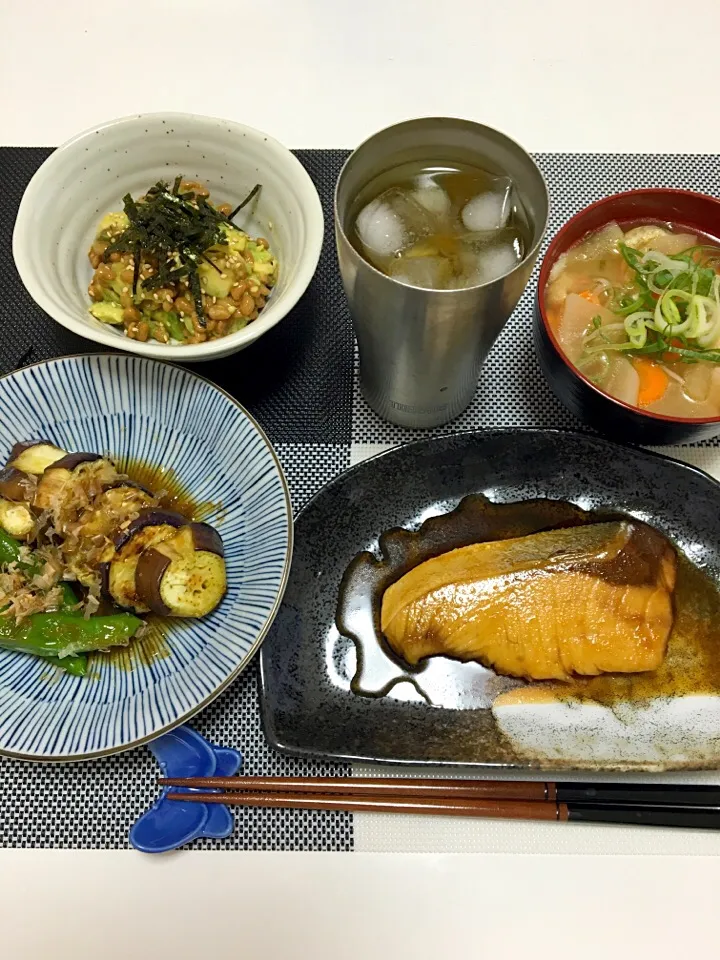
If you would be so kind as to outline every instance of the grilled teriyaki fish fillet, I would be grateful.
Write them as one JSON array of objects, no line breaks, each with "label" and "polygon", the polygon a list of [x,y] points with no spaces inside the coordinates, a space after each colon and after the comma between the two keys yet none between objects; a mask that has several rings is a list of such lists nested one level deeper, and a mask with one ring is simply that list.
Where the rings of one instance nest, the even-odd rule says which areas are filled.
[{"label": "grilled teriyaki fish fillet", "polygon": [[456,549],[418,565],[386,590],[382,599],[381,628],[392,649],[410,665],[437,654],[464,660],[477,660],[503,674],[531,679],[569,679],[573,674],[596,675],[605,672],[638,672],[656,669],[663,660],[673,620],[672,594],[675,586],[677,557],[672,546],[660,533],[640,522],[618,521],[554,530],[508,540],[480,543]]}]

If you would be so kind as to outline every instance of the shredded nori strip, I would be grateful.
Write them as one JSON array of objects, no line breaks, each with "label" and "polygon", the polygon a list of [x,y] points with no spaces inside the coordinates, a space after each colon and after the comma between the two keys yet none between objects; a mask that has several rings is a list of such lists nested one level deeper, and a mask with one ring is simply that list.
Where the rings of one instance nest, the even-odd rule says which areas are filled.
[{"label": "shredded nori strip", "polygon": [[160,181],[148,190],[144,198],[136,202],[129,193],[123,198],[124,210],[130,225],[106,249],[103,256],[105,262],[113,252],[134,254],[132,295],[136,299],[139,280],[141,258],[151,259],[158,264],[157,273],[143,281],[143,289],[148,290],[158,289],[182,280],[186,282],[193,300],[200,325],[206,326],[198,268],[201,259],[209,263],[220,273],[219,267],[204,253],[210,248],[226,241],[224,225],[234,226],[231,219],[254,198],[261,188],[258,183],[240,205],[228,216],[219,212],[202,197],[190,191],[180,193],[182,177],[177,176],[171,188],[167,182]]},{"label": "shredded nori strip", "polygon": [[241,210],[254,198],[261,188],[261,184],[256,184],[247,196],[229,215],[229,219],[232,220],[237,214]]}]

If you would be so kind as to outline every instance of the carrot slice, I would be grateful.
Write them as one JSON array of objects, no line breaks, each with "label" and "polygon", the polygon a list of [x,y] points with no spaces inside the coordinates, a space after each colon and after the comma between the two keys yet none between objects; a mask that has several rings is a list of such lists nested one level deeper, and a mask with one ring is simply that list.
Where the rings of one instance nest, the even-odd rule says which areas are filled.
[{"label": "carrot slice", "polygon": [[[673,362],[681,360],[682,358],[680,354],[670,351],[668,351],[663,354],[663,360],[666,362]],[[670,342],[672,346],[678,347],[682,347],[682,341],[676,338],[672,338]]]},{"label": "carrot slice", "polygon": [[669,378],[665,370],[658,364],[644,357],[636,357],[631,360],[639,376],[638,405],[642,407],[647,406],[661,399],[667,389]]},{"label": "carrot slice", "polygon": [[550,327],[556,332],[562,319],[562,312],[560,308],[551,307],[546,304],[546,314]]},{"label": "carrot slice", "polygon": [[588,301],[594,304],[599,305],[599,300],[597,296],[589,290],[584,290],[578,295]]}]

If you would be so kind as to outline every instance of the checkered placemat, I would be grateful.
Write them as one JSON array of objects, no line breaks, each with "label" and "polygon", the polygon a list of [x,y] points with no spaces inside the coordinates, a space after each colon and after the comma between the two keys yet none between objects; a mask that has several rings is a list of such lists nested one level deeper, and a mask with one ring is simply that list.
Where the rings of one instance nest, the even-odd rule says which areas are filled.
[{"label": "checkered placemat", "polygon": [[[287,476],[296,510],[323,484],[355,461],[393,444],[428,435],[383,423],[364,403],[357,388],[357,358],[332,242],[332,191],[346,151],[296,151],[321,193],[327,230],[319,268],[310,287],[292,314],[244,353],[203,365],[201,372],[235,395],[258,419],[276,447]],[[0,846],[115,848],[127,846],[127,828],[153,799],[155,765],[147,749],[141,748],[112,758],[75,765],[31,765],[0,757]],[[496,426],[583,428],[553,397],[536,364],[530,333],[534,278],[486,363],[473,404],[458,420],[429,434]],[[613,192],[643,186],[679,186],[720,196],[720,168],[714,155],[605,155],[541,154],[536,157],[548,181],[551,198],[549,237],[573,214],[591,201]],[[50,150],[2,147],[0,157],[3,190],[0,196],[0,374],[22,365],[63,354],[97,351],[97,346],[72,335],[46,316],[25,293],[12,262],[11,237],[17,206],[27,181]],[[192,722],[193,726],[216,743],[241,748],[245,757],[245,773],[274,775],[347,773],[347,768],[284,758],[269,750],[259,725],[257,667],[253,663],[233,686]],[[353,849],[353,817],[347,814],[238,808],[236,833],[227,841],[198,841],[201,848],[341,851]]]}]

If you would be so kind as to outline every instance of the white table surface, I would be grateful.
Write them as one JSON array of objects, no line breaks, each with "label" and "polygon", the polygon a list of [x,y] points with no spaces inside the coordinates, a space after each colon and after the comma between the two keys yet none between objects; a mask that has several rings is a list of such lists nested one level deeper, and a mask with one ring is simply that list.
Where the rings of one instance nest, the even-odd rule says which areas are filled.
[{"label": "white table surface", "polygon": [[[687,7],[663,0],[650,5],[623,0],[592,4],[571,0],[361,0],[276,0],[272,2],[151,0],[125,6],[86,0],[0,0],[0,145],[53,145],[106,118],[152,110],[182,110],[228,117],[266,130],[291,147],[351,147],[382,126],[414,115],[463,115],[497,126],[534,151],[720,152],[720,131],[703,90],[714,90],[716,67],[712,44],[720,34],[720,3],[700,0]],[[12,960],[156,957],[240,956],[253,960],[281,958],[442,957],[554,958],[581,951],[583,958],[668,957],[715,947],[715,891],[720,880],[717,844],[695,836],[692,845],[674,855],[625,855],[619,843],[610,854],[578,853],[559,836],[529,853],[505,853],[505,845],[472,845],[473,854],[338,854],[189,852],[151,859],[130,851],[0,850],[0,956]]]}]

